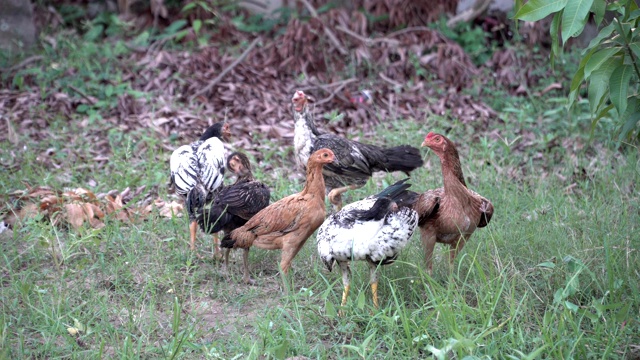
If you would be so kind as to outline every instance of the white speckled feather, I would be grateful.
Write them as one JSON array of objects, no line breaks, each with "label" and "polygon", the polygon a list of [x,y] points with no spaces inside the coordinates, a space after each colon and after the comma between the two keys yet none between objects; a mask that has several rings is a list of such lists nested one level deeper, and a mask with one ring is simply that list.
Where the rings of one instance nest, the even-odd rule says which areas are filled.
[{"label": "white speckled feather", "polygon": [[394,212],[390,210],[382,219],[364,221],[353,217],[354,211],[359,210],[369,210],[373,206],[377,199],[372,196],[360,201],[347,205],[340,211],[327,218],[319,230],[317,237],[318,253],[328,267],[335,260],[339,262],[355,260],[366,260],[371,262],[392,261],[405,246],[412,235],[418,223],[418,215],[414,210],[404,207]]},{"label": "white speckled feather", "polygon": [[219,138],[210,138],[205,141],[199,141],[195,142],[190,145],[184,145],[175,150],[172,154],[170,160],[170,164],[171,174],[178,194],[185,195],[200,181],[206,189],[211,190],[216,189],[222,185],[225,166],[226,166],[226,151],[223,144]]}]

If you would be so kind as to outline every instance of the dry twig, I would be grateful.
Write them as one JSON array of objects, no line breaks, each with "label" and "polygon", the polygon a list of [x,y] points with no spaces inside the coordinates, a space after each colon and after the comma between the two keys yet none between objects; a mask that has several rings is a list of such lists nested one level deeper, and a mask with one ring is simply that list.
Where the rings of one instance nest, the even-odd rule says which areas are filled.
[{"label": "dry twig", "polygon": [[245,50],[239,57],[226,68],[215,78],[206,86],[199,91],[194,94],[191,98],[192,101],[196,99],[197,97],[206,93],[219,83],[224,77],[224,76],[244,60],[258,43],[260,42],[261,38],[256,38]]},{"label": "dry twig", "polygon": [[337,25],[336,29],[344,33],[353,37],[362,42],[367,46],[372,46],[374,43],[383,42],[389,43],[392,46],[398,46],[400,42],[398,40],[386,38],[387,37],[379,38],[366,38],[341,25]]},{"label": "dry twig", "polygon": [[[333,32],[323,23],[323,28],[325,33],[329,39],[334,45],[342,55],[347,55],[348,51],[343,47]],[[317,12],[313,6],[306,0],[300,0],[305,6],[309,11],[311,13],[312,17],[316,18],[320,20]]]}]

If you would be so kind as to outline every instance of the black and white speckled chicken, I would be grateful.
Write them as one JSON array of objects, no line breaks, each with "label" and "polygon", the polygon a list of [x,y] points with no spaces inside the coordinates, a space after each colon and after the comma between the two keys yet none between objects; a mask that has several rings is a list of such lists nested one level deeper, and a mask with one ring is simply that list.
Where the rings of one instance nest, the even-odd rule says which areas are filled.
[{"label": "black and white speckled chicken", "polygon": [[[270,191],[266,185],[254,179],[249,159],[244,153],[234,152],[227,157],[227,167],[229,171],[237,175],[236,182],[221,189],[209,207],[204,209],[197,219],[200,228],[207,233],[216,233],[224,230],[225,235],[245,224],[248,220],[265,207],[269,205]],[[230,249],[226,248],[224,252],[224,268],[226,271],[228,264],[228,257]]]},{"label": "black and white speckled chicken", "polygon": [[327,148],[333,151],[336,158],[335,162],[324,167],[323,174],[330,202],[340,210],[342,203],[341,195],[347,191],[362,187],[375,172],[382,171],[390,172],[399,171],[405,172],[408,176],[411,171],[423,165],[423,160],[418,148],[407,145],[385,148],[374,145],[365,144],[339,136],[318,131],[308,108],[308,99],[304,92],[297,90],[292,99],[295,123],[294,144],[297,160],[304,167],[311,153],[320,148]]},{"label": "black and white speckled chicken", "polygon": [[350,261],[359,260],[367,261],[370,268],[370,281],[374,306],[378,307],[376,270],[378,265],[384,265],[394,263],[399,253],[407,244],[418,224],[418,213],[410,208],[417,198],[418,194],[407,190],[410,186],[406,179],[397,182],[377,194],[347,205],[341,210],[328,217],[319,229],[317,236],[317,245],[319,255],[328,270],[332,270],[334,262],[338,263],[342,272],[344,288],[342,300],[342,307],[346,304],[350,286]]},{"label": "black and white speckled chicken", "polygon": [[206,204],[213,199],[218,189],[222,186],[226,163],[226,151],[222,140],[228,141],[230,134],[229,123],[220,122],[208,127],[198,141],[180,147],[173,152],[170,159],[171,181],[177,193],[185,197],[185,202],[190,222],[190,249],[195,251],[195,243],[197,227],[196,217]]}]

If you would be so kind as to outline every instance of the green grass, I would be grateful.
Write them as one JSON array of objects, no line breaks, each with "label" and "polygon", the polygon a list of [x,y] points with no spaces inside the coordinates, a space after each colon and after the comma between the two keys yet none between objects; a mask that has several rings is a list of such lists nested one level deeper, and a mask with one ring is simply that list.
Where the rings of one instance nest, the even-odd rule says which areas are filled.
[{"label": "green grass", "polygon": [[[300,354],[314,358],[554,359],[633,358],[640,354],[639,236],[640,212],[640,158],[636,147],[614,151],[598,129],[592,143],[582,121],[585,109],[578,107],[567,120],[558,99],[501,98],[505,93],[487,101],[499,103],[503,120],[482,131],[440,116],[426,119],[397,119],[379,127],[376,138],[362,140],[390,144],[419,144],[428,131],[446,131],[459,148],[469,186],[494,202],[495,214],[488,227],[477,230],[450,270],[444,247],[437,246],[433,277],[427,274],[417,233],[395,264],[380,269],[380,310],[372,307],[366,264],[353,263],[352,287],[344,317],[337,316],[342,290],[340,271],[327,273],[317,256],[312,236],[294,261],[288,295],[278,272],[279,252],[253,249],[250,257],[252,274],[258,281],[258,286],[243,285],[240,254],[234,254],[229,280],[220,273],[219,264],[208,259],[212,252],[211,237],[199,233],[199,251],[208,258],[200,261],[188,249],[188,225],[185,217],[169,219],[152,217],[134,224],[108,219],[101,230],[82,228],[77,232],[58,227],[41,218],[30,219],[0,236],[0,358],[122,358],[178,358],[182,359],[285,358]],[[93,179],[95,193],[146,185],[165,199],[169,153],[161,148],[161,140],[143,129],[124,133],[92,119],[92,137],[72,136],[87,131],[78,114],[70,121],[61,115],[48,121],[48,136],[35,144],[22,134],[20,147],[0,142],[0,157],[5,164],[12,150],[18,165],[0,179],[1,194],[24,188],[23,182],[54,187],[85,187]],[[264,163],[256,168],[256,176],[271,187],[274,200],[300,190],[303,184],[290,180],[289,148],[280,149],[268,139],[262,139]],[[433,152],[425,151],[426,166],[412,174],[413,190],[420,191],[441,186],[440,164]],[[401,175],[376,176],[364,188],[346,194],[346,203],[375,193]],[[102,139],[110,155],[109,162],[94,163],[93,147]],[[91,67],[79,67],[91,77],[84,89],[101,98]],[[66,80],[42,74],[36,80],[64,88]],[[564,139],[585,146],[565,150]],[[500,140],[491,136],[492,129],[509,136]],[[534,140],[520,138],[525,132],[535,134]],[[69,328],[81,330],[76,337],[68,333]],[[108,64],[98,64],[105,71],[113,68]]]}]

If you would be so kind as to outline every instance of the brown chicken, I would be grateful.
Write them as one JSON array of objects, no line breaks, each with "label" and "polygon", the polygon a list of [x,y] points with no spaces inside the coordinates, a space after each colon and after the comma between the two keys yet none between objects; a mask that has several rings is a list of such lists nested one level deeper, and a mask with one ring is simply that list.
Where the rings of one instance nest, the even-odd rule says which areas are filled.
[{"label": "brown chicken", "polygon": [[255,215],[244,225],[234,230],[223,238],[221,246],[227,248],[244,248],[243,258],[244,274],[243,280],[247,283],[254,283],[249,274],[248,263],[249,248],[253,246],[268,250],[282,249],[280,268],[285,275],[288,271],[292,261],[306,241],[323,222],[326,214],[325,205],[325,186],[322,171],[324,165],[334,162],[335,157],[332,151],[328,149],[319,149],[311,155],[307,164],[306,177],[306,184],[301,192],[286,197],[274,203],[263,209]]},{"label": "brown chicken", "polygon": [[494,208],[490,201],[467,188],[462,171],[458,153],[454,145],[449,139],[442,135],[429,132],[421,146],[429,146],[440,158],[444,183],[444,187],[428,191],[420,195],[414,207],[419,216],[419,223],[421,238],[424,247],[427,270],[431,274],[433,251],[436,243],[450,244],[450,263],[452,263],[456,256],[462,249],[476,228],[487,226],[493,214]]}]

